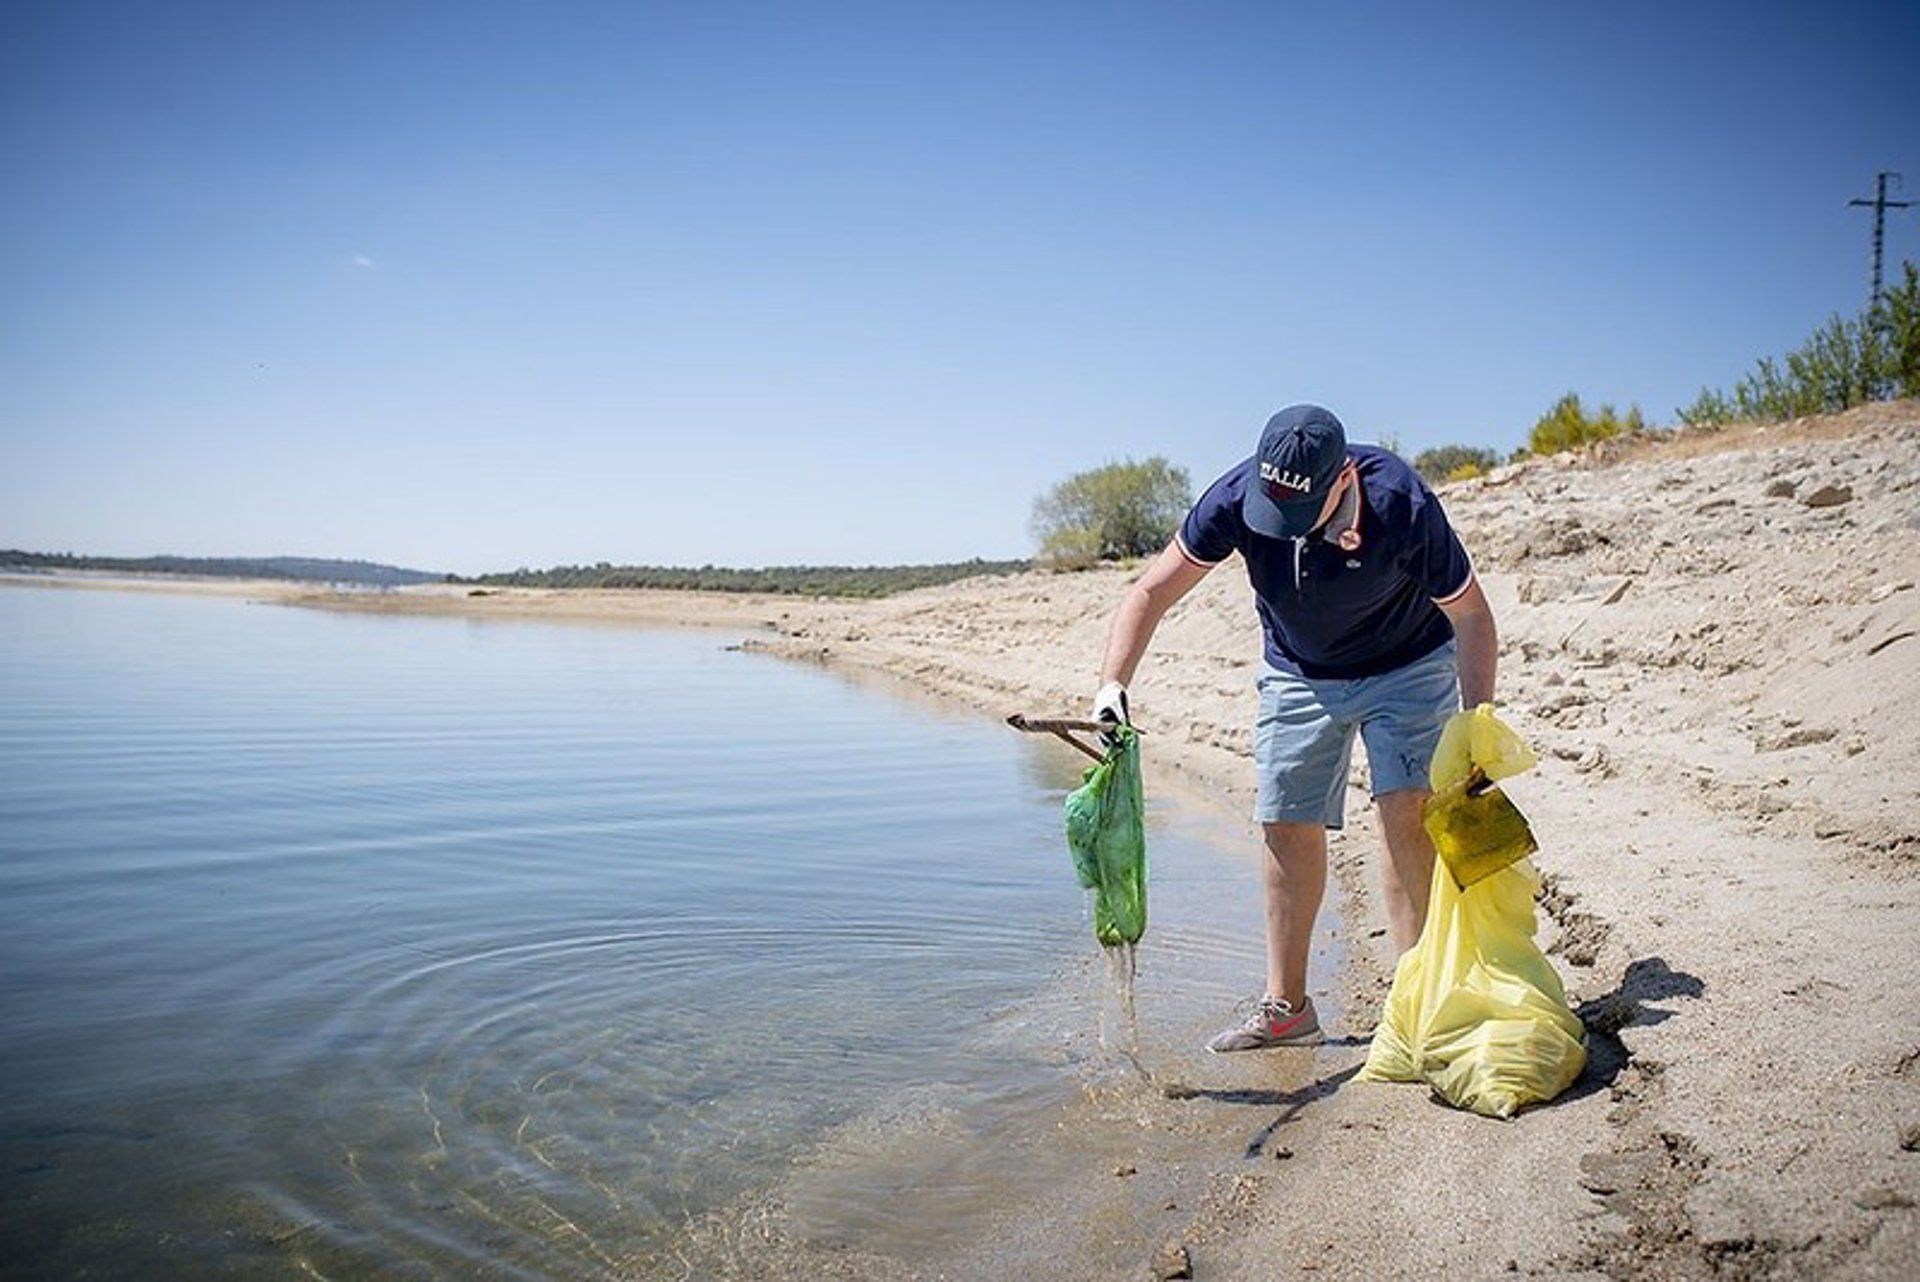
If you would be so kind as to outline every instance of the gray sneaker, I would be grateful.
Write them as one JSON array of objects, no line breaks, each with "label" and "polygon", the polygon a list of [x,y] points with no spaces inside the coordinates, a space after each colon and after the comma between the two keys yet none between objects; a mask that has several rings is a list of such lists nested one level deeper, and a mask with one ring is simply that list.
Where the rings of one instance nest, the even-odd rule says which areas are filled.
[{"label": "gray sneaker", "polygon": [[1214,1053],[1221,1053],[1278,1047],[1320,1044],[1323,1037],[1311,999],[1306,999],[1297,1013],[1283,1000],[1263,997],[1251,1013],[1240,1023],[1220,1033],[1208,1042],[1206,1049]]}]

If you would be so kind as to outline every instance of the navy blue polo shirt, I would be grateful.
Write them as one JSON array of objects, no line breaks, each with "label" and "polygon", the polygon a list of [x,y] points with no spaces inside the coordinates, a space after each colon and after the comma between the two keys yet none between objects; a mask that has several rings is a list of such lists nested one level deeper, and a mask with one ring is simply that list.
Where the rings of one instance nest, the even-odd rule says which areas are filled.
[{"label": "navy blue polo shirt", "polygon": [[[1360,479],[1358,503],[1345,502],[1327,526],[1301,539],[1275,539],[1253,532],[1242,518],[1242,499],[1256,466],[1251,457],[1216,480],[1187,514],[1177,537],[1182,552],[1198,565],[1215,565],[1237,550],[1244,557],[1263,628],[1267,663],[1311,679],[1366,677],[1397,669],[1433,651],[1453,637],[1452,625],[1435,603],[1455,599],[1470,587],[1473,569],[1437,498],[1408,463],[1380,447],[1353,444],[1347,451]],[[1350,550],[1339,545],[1338,535],[1350,528],[1360,541]]]}]

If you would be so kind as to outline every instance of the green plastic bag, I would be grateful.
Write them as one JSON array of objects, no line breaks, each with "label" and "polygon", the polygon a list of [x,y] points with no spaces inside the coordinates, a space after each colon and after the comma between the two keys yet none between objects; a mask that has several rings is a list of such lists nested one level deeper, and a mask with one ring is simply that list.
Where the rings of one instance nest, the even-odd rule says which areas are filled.
[{"label": "green plastic bag", "polygon": [[1145,930],[1147,871],[1145,849],[1143,792],[1137,734],[1124,724],[1115,730],[1105,760],[1087,770],[1082,785],[1067,797],[1065,807],[1067,837],[1078,883],[1094,892],[1095,935],[1105,947],[1137,943]]}]

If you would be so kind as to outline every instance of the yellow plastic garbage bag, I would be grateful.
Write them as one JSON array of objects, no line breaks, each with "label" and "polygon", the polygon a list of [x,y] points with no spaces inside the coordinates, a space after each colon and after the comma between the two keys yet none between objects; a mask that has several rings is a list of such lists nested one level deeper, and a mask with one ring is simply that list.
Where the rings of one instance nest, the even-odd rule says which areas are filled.
[{"label": "yellow plastic garbage bag", "polygon": [[[1415,946],[1402,956],[1360,1080],[1425,1081],[1450,1104],[1490,1116],[1508,1118],[1524,1106],[1553,1099],[1576,1079],[1586,1063],[1583,1025],[1567,1006],[1561,980],[1535,943],[1534,897],[1540,878],[1525,858],[1461,890],[1437,859],[1424,928]],[[1535,759],[1527,745],[1484,704],[1449,720],[1430,766],[1430,784],[1436,792],[1464,778],[1474,765],[1495,781],[1531,768]]]},{"label": "yellow plastic garbage bag", "polygon": [[1475,765],[1494,782],[1531,770],[1537,763],[1537,757],[1523,739],[1494,714],[1492,705],[1483,703],[1471,710],[1453,714],[1444,727],[1429,766],[1430,785],[1435,792],[1466,778]]}]

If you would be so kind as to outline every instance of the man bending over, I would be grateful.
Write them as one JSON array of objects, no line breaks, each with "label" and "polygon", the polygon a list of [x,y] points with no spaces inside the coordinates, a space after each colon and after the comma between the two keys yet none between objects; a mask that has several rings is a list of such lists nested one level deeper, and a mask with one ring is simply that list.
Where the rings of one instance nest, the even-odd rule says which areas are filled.
[{"label": "man bending over", "polygon": [[1252,1015],[1210,1040],[1208,1049],[1223,1052],[1316,1042],[1321,1030],[1306,985],[1311,933],[1326,881],[1326,829],[1341,829],[1349,759],[1356,730],[1364,742],[1387,849],[1382,881],[1395,947],[1411,948],[1422,928],[1435,852],[1421,824],[1429,761],[1448,716],[1493,698],[1497,652],[1495,621],[1464,549],[1434,495],[1408,464],[1384,448],[1348,444],[1341,422],[1325,408],[1303,403],[1270,418],[1254,455],[1215,480],[1192,508],[1172,542],[1128,590],[1110,625],[1094,712],[1096,719],[1127,720],[1127,687],[1163,614],[1235,550],[1244,557],[1265,639],[1255,735],[1256,811],[1265,839],[1266,991]]}]

